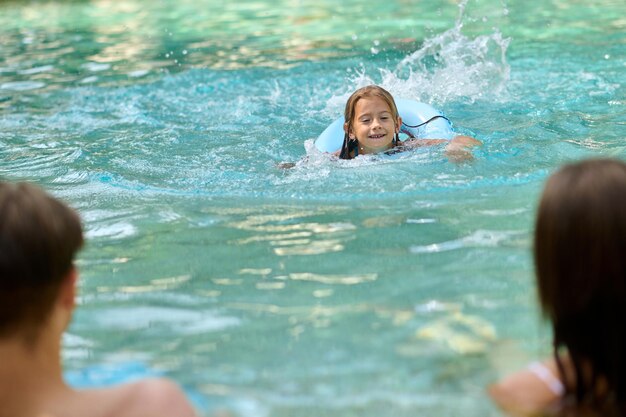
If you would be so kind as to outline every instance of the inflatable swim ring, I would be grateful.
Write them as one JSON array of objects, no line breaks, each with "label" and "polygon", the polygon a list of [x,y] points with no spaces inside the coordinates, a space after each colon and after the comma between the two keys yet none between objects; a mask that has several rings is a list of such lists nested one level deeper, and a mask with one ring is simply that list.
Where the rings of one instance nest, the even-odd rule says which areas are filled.
[{"label": "inflatable swim ring", "polygon": [[[423,139],[451,139],[455,134],[449,121],[442,113],[430,105],[412,100],[404,99],[395,99],[399,114],[403,122],[400,131],[400,139],[404,140],[409,137],[413,137]],[[315,145],[317,149],[323,152],[335,152],[340,150],[343,142],[344,134],[343,127],[344,121],[344,117],[339,117],[324,130],[315,141]]]}]

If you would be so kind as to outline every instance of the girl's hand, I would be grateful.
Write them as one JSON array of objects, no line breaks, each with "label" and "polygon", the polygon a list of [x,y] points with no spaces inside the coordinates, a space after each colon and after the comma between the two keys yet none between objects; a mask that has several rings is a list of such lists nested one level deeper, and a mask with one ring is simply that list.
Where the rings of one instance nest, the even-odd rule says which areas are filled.
[{"label": "girl's hand", "polygon": [[482,143],[476,139],[471,137],[462,135],[458,135],[451,140],[446,146],[445,151],[446,155],[451,162],[461,162],[474,159],[473,158],[470,148],[476,146],[482,145]]}]

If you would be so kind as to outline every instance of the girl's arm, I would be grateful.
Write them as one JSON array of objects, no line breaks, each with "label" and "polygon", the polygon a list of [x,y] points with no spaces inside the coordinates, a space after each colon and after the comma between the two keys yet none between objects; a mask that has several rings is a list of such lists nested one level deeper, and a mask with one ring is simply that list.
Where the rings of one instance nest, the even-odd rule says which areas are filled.
[{"label": "girl's arm", "polygon": [[443,139],[420,139],[414,138],[408,139],[402,142],[402,146],[411,147],[432,146],[444,143],[448,144],[446,147],[447,150],[453,148],[458,149],[471,147],[481,145],[483,144],[475,138],[463,135],[456,135],[453,139],[449,140]]},{"label": "girl's arm", "polygon": [[463,135],[457,135],[450,141],[448,147],[456,147],[460,148],[462,147],[467,148],[482,145],[482,142],[472,137],[467,136]]},{"label": "girl's arm", "polygon": [[469,148],[483,144],[475,138],[463,135],[459,135],[453,138],[446,146],[445,152],[448,159],[452,162],[460,162],[473,159],[473,156]]},{"label": "girl's arm", "polygon": [[483,143],[472,137],[461,135],[457,135],[452,140],[438,139],[408,139],[403,142],[401,146],[409,148],[427,146],[432,146],[444,143],[446,142],[445,153],[451,162],[459,162],[473,159],[471,152],[468,148],[480,145]]},{"label": "girl's arm", "polygon": [[411,138],[413,139],[408,139],[402,142],[400,146],[411,148],[426,146],[434,146],[443,143],[451,142],[444,139],[423,139]]}]

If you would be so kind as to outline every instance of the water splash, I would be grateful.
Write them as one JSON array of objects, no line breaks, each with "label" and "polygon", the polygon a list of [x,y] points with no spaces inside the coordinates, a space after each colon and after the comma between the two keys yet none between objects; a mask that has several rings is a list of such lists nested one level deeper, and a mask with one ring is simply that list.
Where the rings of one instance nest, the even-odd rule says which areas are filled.
[{"label": "water splash", "polygon": [[[436,36],[425,39],[421,48],[402,59],[393,70],[379,68],[381,81],[377,82],[361,68],[351,81],[358,88],[371,84],[378,84],[389,90],[395,97],[408,98],[430,103],[442,104],[458,99],[471,102],[485,98],[496,100],[504,98],[505,89],[510,76],[510,68],[505,55],[511,39],[505,37],[496,29],[490,34],[470,38],[462,33],[465,17],[465,8],[467,4],[467,0],[459,3],[459,14],[454,27]],[[336,107],[338,102],[345,102],[349,93],[329,99],[328,107]]]},{"label": "water splash", "polygon": [[[458,21],[455,27],[435,37],[426,40],[422,48],[403,59],[398,66],[395,72],[382,71],[384,85],[388,85],[391,90],[398,90],[397,95],[405,95],[425,101],[443,103],[461,97],[472,102],[487,95],[491,98],[497,97],[503,92],[510,75],[510,68],[506,60],[506,52],[509,42],[497,31],[490,35],[484,35],[471,39],[461,33],[462,24]],[[406,74],[406,79],[401,77]]]}]

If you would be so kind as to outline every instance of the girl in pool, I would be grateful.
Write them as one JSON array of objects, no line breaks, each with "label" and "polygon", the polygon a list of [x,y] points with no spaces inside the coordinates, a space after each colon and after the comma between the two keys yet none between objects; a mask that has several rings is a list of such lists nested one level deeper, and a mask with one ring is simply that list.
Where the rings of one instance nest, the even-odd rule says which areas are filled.
[{"label": "girl in pool", "polygon": [[347,101],[344,114],[344,138],[341,150],[337,154],[342,159],[351,159],[359,155],[401,151],[415,147],[436,145],[442,143],[446,143],[446,154],[453,159],[458,160],[472,158],[467,148],[482,144],[477,140],[467,136],[458,135],[451,140],[441,139],[427,139],[411,138],[401,143],[399,136],[402,121],[392,95],[380,86],[371,85],[356,90]]},{"label": "girl in pool", "polygon": [[509,414],[517,416],[598,416],[609,417],[626,416],[626,164],[616,160],[591,160],[565,166],[548,180],[539,204],[534,241],[534,256],[539,299],[544,316],[550,320],[552,326],[554,355],[551,361],[532,364],[527,370],[516,373],[489,388],[489,393],[497,404]]}]

